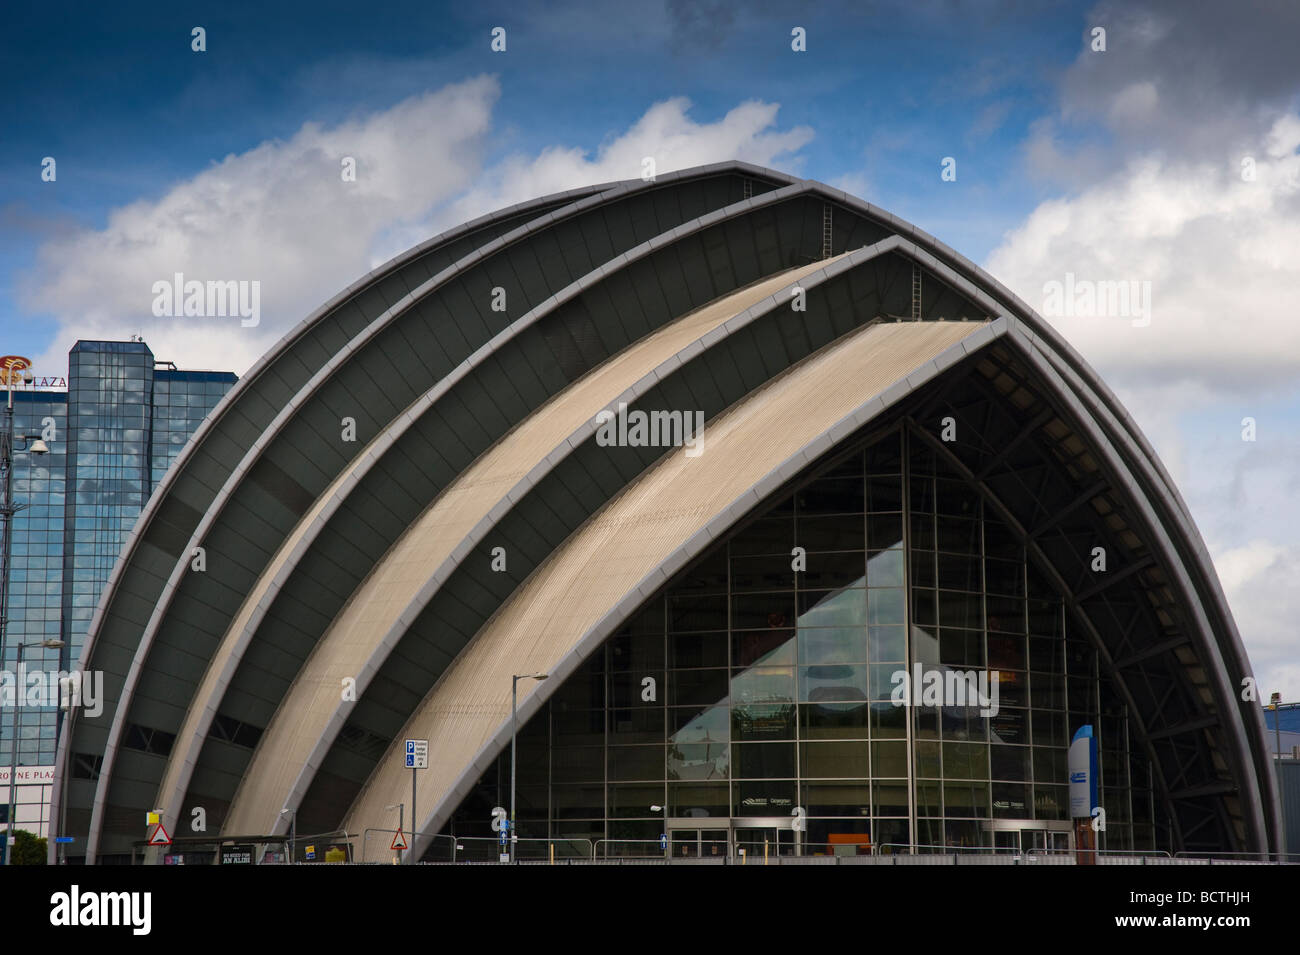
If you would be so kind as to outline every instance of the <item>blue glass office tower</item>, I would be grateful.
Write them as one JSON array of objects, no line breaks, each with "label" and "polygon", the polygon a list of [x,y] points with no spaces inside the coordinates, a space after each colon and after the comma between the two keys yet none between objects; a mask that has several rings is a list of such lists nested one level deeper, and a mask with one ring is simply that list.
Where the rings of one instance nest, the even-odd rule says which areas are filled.
[{"label": "blue glass office tower", "polygon": [[[14,518],[7,632],[0,667],[16,675],[19,644],[24,644],[23,661],[27,672],[69,670],[76,666],[100,594],[123,543],[152,492],[195,429],[237,380],[232,372],[178,371],[172,363],[158,361],[144,342],[79,341],[71,350],[65,391],[17,389],[14,398],[16,435],[45,435],[50,453],[39,457],[21,450],[13,456],[13,498],[22,508]],[[59,711],[54,705],[18,708],[18,765],[48,767],[54,764]],[[13,712],[0,710],[0,763],[7,775],[13,741]],[[14,816],[17,826],[45,834],[35,806],[24,801]],[[46,649],[38,645],[45,640],[62,640],[62,649]]]}]

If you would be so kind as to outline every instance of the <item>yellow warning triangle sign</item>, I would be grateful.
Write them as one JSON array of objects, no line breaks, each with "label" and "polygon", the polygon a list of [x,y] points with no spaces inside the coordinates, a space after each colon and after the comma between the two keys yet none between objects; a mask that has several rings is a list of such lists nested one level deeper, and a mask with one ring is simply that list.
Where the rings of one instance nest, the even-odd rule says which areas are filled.
[{"label": "yellow warning triangle sign", "polygon": [[171,844],[170,836],[166,832],[161,822],[159,822],[155,830],[148,840],[148,845],[153,846],[166,846]]},{"label": "yellow warning triangle sign", "polygon": [[404,850],[408,848],[407,842],[401,829],[398,829],[390,847],[390,848],[396,850]]}]

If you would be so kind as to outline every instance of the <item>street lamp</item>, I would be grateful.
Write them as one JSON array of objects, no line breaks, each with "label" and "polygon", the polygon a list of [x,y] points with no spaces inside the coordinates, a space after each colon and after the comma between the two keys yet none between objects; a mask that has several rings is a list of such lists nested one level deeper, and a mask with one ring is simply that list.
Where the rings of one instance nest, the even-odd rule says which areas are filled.
[{"label": "street lamp", "polygon": [[[393,809],[399,809],[399,833],[403,833],[404,823],[404,802],[392,805],[386,806],[384,810],[389,811]],[[401,857],[401,850],[397,848],[396,853],[395,864]]]},{"label": "street lamp", "polygon": [[[5,425],[0,434],[0,469],[3,473],[3,496],[0,500],[0,518],[3,522],[0,568],[0,660],[7,643],[8,587],[10,577],[13,517],[22,506],[14,504],[12,498],[12,468],[14,451],[26,450],[35,455],[48,454],[49,448],[40,437],[27,435],[15,436],[13,414],[13,386],[19,378],[31,379],[24,369],[5,366],[0,372],[7,391]],[[9,805],[6,827],[4,865],[11,865],[13,819],[16,790],[16,765],[18,742],[18,688],[15,683],[13,704],[14,712],[9,787]],[[62,641],[42,641],[42,646],[63,647]],[[25,644],[17,644],[19,666]],[[16,440],[25,444],[30,441],[30,447],[15,447]]]},{"label": "street lamp", "polygon": [[[13,846],[13,829],[16,799],[16,774],[18,739],[18,713],[19,709],[18,690],[23,678],[19,677],[14,683],[13,698],[10,702],[13,710],[8,808],[6,820],[6,827],[4,865],[10,865]],[[35,643],[20,643],[16,645],[17,653],[17,674],[23,674],[23,653],[28,646],[40,646],[47,649],[58,649],[65,646],[64,640],[48,639]],[[8,559],[5,563],[5,572],[7,577]]]},{"label": "street lamp", "polygon": [[509,859],[512,864],[515,860],[515,845],[517,840],[516,825],[516,755],[517,733],[517,684],[520,679],[534,679],[539,681],[547,679],[549,674],[544,673],[512,675],[512,731],[511,754],[511,790],[509,828],[509,842],[510,848]]},{"label": "street lamp", "polygon": [[663,812],[664,818],[664,822],[663,831],[661,839],[665,858],[670,858],[670,852],[667,829],[667,814],[668,806],[651,805],[651,811],[657,813]]},{"label": "street lamp", "polygon": [[280,811],[279,815],[290,814],[290,830],[288,848],[288,856],[287,863],[291,865],[294,863],[294,855],[296,828],[296,809],[286,808]]}]

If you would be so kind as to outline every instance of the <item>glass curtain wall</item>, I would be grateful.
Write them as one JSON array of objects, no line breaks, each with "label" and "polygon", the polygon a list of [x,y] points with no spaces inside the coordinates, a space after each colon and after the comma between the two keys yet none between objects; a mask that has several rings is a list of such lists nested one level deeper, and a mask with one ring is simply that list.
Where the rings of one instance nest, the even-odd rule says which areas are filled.
[{"label": "glass curtain wall", "polygon": [[[572,854],[663,855],[659,837],[669,828],[673,855],[714,854],[760,843],[755,827],[773,826],[761,836],[770,851],[834,854],[906,850],[911,845],[962,849],[1009,844],[995,830],[1018,832],[1066,828],[1066,748],[1077,726],[1091,722],[1099,735],[1103,792],[1108,824],[1102,846],[1127,849],[1151,839],[1149,783],[1131,773],[1123,709],[1099,681],[1095,651],[1067,625],[1063,601],[1029,562],[1019,541],[921,438],[900,428],[808,480],[677,578],[573,675],[520,733],[518,811],[520,838],[555,839]],[[449,829],[461,837],[488,836],[489,813],[509,798],[508,749],[454,816]],[[924,682],[939,680],[951,690],[967,676],[967,693],[925,705]],[[788,829],[797,808],[808,820],[798,846]]]}]

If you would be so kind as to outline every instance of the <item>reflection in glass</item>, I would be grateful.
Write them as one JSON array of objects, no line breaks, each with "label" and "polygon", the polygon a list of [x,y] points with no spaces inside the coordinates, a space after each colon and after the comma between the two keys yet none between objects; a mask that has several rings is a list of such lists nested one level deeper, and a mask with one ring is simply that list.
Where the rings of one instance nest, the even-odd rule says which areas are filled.
[{"label": "reflection in glass", "polygon": [[758,741],[776,739],[792,739],[795,735],[795,717],[796,707],[792,704],[748,704],[732,706],[732,730],[733,738],[739,740]]},{"label": "reflection in glass", "polygon": [[753,667],[742,671],[736,671],[732,681],[732,700],[737,703],[788,703],[794,701],[794,675],[792,667]]},{"label": "reflection in glass", "polygon": [[[798,637],[800,663],[845,663],[864,662],[868,659],[866,642],[861,628],[801,628]],[[891,655],[880,659],[895,659]]]},{"label": "reflection in glass", "polygon": [[859,578],[853,587],[835,591],[800,594],[801,612],[798,619],[798,628],[815,627],[862,627],[866,621],[866,590],[858,589],[865,582],[865,578]]},{"label": "reflection in glass", "polygon": [[830,664],[799,668],[800,700],[813,702],[830,701],[865,701],[867,697],[867,667],[863,665]]},{"label": "reflection in glass", "polygon": [[725,779],[729,776],[729,745],[724,741],[687,744],[669,744],[667,760],[667,779],[675,781],[701,781]]},{"label": "reflection in glass", "polygon": [[904,551],[901,548],[875,552],[867,560],[867,584],[871,587],[902,587],[904,583]]}]

